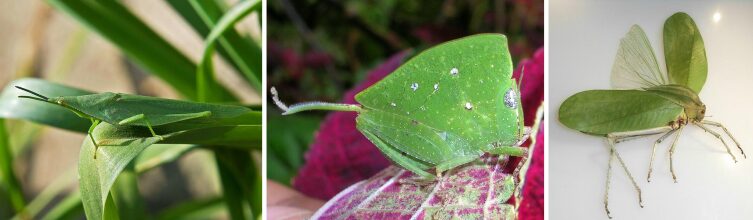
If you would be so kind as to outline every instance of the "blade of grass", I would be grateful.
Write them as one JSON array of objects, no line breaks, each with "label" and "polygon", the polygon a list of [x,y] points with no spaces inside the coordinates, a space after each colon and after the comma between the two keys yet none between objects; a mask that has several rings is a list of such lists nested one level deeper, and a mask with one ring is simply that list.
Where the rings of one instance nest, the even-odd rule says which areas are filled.
[{"label": "blade of grass", "polygon": [[[35,197],[30,201],[26,207],[28,213],[30,218],[35,219],[38,214],[58,195],[69,186],[73,184],[76,180],[75,175],[75,169],[70,169],[65,172],[57,177],[52,183],[48,185]],[[17,215],[12,218],[14,220],[22,220],[24,216]]]},{"label": "blade of grass", "polygon": [[135,170],[135,163],[132,161],[118,176],[110,191],[110,193],[114,200],[119,214],[119,217],[123,219],[145,219],[145,207],[143,199],[140,195],[138,187],[138,175]]},{"label": "blade of grass", "polygon": [[[261,88],[254,85],[261,85],[261,80],[262,76],[261,69],[261,48],[251,39],[242,36],[235,30],[231,28],[225,32],[219,40],[220,45],[217,49],[221,56],[232,65],[237,72],[244,76],[250,85],[254,86],[257,92],[261,94]],[[206,37],[219,19],[223,13],[223,9],[218,1],[203,1],[167,0],[171,7],[183,17],[200,36]],[[261,7],[256,8],[261,10]]]},{"label": "blade of grass", "polygon": [[155,219],[162,220],[194,219],[217,219],[213,217],[216,217],[217,213],[224,210],[223,199],[219,197],[207,199],[186,202],[169,208],[166,210],[161,212]]},{"label": "blade of grass", "polygon": [[81,219],[81,217],[84,212],[84,208],[81,201],[82,197],[80,191],[76,190],[69,194],[60,202],[47,213],[42,219],[49,220],[58,220],[77,219]]},{"label": "blade of grass", "polygon": [[219,173],[223,192],[223,198],[231,219],[236,220],[241,220],[246,219],[247,213],[244,202],[242,186],[240,182],[233,173],[233,165],[228,162],[227,158],[234,158],[232,152],[221,150],[215,150],[215,159]]},{"label": "blade of grass", "polygon": [[[89,28],[98,33],[120,48],[124,54],[149,71],[169,84],[186,98],[196,100],[195,86],[196,82],[196,65],[156,33],[143,22],[117,1],[90,1],[68,0],[47,0],[48,3],[72,16]],[[224,101],[234,101],[235,99],[229,91],[213,82],[206,82],[211,88],[216,89],[211,100]]]},{"label": "blade of grass", "polygon": [[20,213],[26,217],[25,210],[26,203],[21,185],[17,178],[13,169],[13,162],[14,160],[8,139],[7,132],[5,126],[5,120],[0,119],[0,171],[1,179],[6,190],[11,204],[15,210],[16,213]]},{"label": "blade of grass", "polygon": [[[208,97],[217,97],[216,93],[218,84],[216,83],[212,58],[215,45],[222,35],[226,31],[232,28],[234,24],[252,12],[257,7],[261,7],[261,0],[250,0],[240,2],[223,15],[218,21],[206,38],[205,41],[204,51],[196,73],[197,81],[197,96],[199,101],[204,101],[213,100]],[[251,82],[254,88],[261,88],[261,81]]]}]

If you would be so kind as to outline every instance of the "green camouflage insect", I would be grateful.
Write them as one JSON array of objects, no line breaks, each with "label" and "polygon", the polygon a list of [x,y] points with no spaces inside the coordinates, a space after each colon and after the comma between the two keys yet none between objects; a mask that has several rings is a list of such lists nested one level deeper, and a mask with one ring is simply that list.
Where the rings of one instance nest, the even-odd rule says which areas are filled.
[{"label": "green camouflage insect", "polygon": [[[506,37],[498,34],[480,34],[444,43],[422,52],[404,64],[384,79],[356,95],[355,99],[362,105],[339,104],[316,102],[302,103],[286,107],[277,97],[277,92],[273,87],[271,92],[278,106],[288,114],[309,110],[334,110],[359,112],[356,121],[358,129],[394,163],[420,176],[425,180],[432,180],[443,172],[475,160],[485,154],[521,156],[527,154],[526,149],[518,146],[526,139],[527,131],[523,124],[523,115],[518,86],[512,76],[512,62],[508,50]],[[437,176],[426,171],[433,168]]]},{"label": "green camouflage insect", "polygon": [[664,25],[664,47],[666,66],[668,74],[664,74],[657,63],[653,50],[643,30],[635,24],[622,40],[612,69],[611,78],[613,87],[620,90],[591,90],[578,93],[564,101],[559,110],[559,121],[568,127],[588,134],[607,137],[611,152],[607,177],[607,190],[604,203],[608,217],[610,213],[608,206],[608,192],[611,175],[611,163],[616,157],[638,192],[639,204],[643,208],[640,189],[614,147],[615,144],[628,139],[649,135],[662,134],[653,146],[647,181],[650,182],[654,156],[657,145],[674,133],[678,133],[670,147],[670,169],[675,183],[676,177],[672,163],[672,156],[675,150],[675,144],[685,125],[693,124],[712,134],[722,142],[730,156],[737,161],[726,142],[717,132],[710,130],[708,126],[720,127],[735,143],[744,157],[745,156],[739,144],[722,124],[704,119],[706,107],[698,96],[706,80],[707,66],[704,44],[700,33],[692,19],[686,13],[676,13],[667,19]]},{"label": "green camouflage insect", "polygon": [[[239,106],[199,103],[184,101],[143,96],[108,92],[96,94],[75,96],[64,96],[50,98],[24,88],[15,86],[19,89],[28,92],[34,96],[20,96],[18,97],[41,101],[61,106],[73,112],[80,117],[91,120],[91,125],[87,134],[98,150],[99,146],[91,133],[96,126],[102,122],[117,126],[145,126],[153,136],[160,137],[158,133],[170,133],[181,130],[200,128],[219,124],[225,122],[222,120],[238,117],[252,111],[247,108]],[[172,125],[162,132],[158,127],[164,125]],[[94,157],[96,160],[96,148]]]}]

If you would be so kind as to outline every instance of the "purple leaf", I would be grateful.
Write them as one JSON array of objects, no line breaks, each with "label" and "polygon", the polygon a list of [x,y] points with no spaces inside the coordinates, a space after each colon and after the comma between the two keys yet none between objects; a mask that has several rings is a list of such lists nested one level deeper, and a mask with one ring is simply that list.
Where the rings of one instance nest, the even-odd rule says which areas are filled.
[{"label": "purple leaf", "polygon": [[366,180],[356,183],[338,194],[319,210],[312,219],[513,219],[516,214],[514,206],[509,203],[515,189],[514,177],[502,171],[508,158],[499,159],[495,156],[484,156],[481,160],[453,169],[433,182],[420,184],[415,175],[408,171],[392,166]]}]

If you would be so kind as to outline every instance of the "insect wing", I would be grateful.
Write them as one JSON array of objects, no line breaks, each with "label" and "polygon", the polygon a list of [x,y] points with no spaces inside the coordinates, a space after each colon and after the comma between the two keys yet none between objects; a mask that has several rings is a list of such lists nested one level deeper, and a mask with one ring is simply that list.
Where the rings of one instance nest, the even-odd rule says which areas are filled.
[{"label": "insect wing", "polygon": [[671,121],[675,120],[683,111],[682,107],[674,102],[661,96],[646,91],[634,90],[590,90],[575,94],[564,101],[559,110],[559,120],[567,127],[586,133],[598,135],[605,135],[612,132],[635,131],[665,126]]},{"label": "insect wing", "polygon": [[676,13],[667,19],[664,25],[663,38],[664,36],[664,50],[667,69],[669,77],[671,83],[687,86],[698,94],[703,87],[707,77],[707,72],[708,68],[704,43],[700,33],[696,25],[691,17],[684,13]]},{"label": "insect wing", "polygon": [[612,87],[618,89],[634,89],[651,87],[668,84],[667,76],[659,69],[655,55],[648,39],[644,31],[637,25],[633,25],[625,36],[621,39],[618,51],[612,68],[611,77]]},{"label": "insect wing", "polygon": [[408,118],[439,131],[457,135],[462,138],[473,147],[482,147],[496,141],[516,142],[522,130],[518,123],[523,117],[519,113],[520,103],[505,102],[505,94],[512,93],[519,94],[512,83],[512,62],[508,50],[506,37],[498,34],[482,34],[451,41],[429,49],[417,55],[384,79],[360,93],[354,98],[367,109],[382,111]]}]

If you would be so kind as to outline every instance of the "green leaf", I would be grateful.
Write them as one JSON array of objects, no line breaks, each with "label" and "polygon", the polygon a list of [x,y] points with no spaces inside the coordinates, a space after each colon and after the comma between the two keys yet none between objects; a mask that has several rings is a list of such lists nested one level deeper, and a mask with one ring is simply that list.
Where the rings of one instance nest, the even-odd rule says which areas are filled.
[{"label": "green leaf", "polygon": [[137,161],[136,170],[138,173],[142,173],[148,171],[161,165],[167,163],[174,161],[192,150],[196,149],[197,145],[179,144],[156,144],[151,146],[146,149],[140,154],[136,160]]},{"label": "green leaf", "polygon": [[218,198],[205,199],[194,201],[189,201],[175,206],[167,209],[159,214],[155,219],[162,220],[194,219],[216,219],[217,212],[224,210],[223,202],[222,198],[216,197]]},{"label": "green leaf", "polygon": [[80,219],[81,214],[83,214],[84,210],[81,198],[81,194],[79,190],[75,190],[69,194],[46,214],[42,219],[54,220],[75,219]]},{"label": "green leaf", "polygon": [[[142,21],[117,1],[95,1],[89,0],[85,1],[73,0],[46,0],[53,6],[67,13],[89,28],[98,33],[121,49],[126,55],[141,66],[160,78],[170,85],[186,98],[196,100],[196,65],[174,47],[157,34]],[[216,89],[213,94],[212,100],[234,101],[234,98],[227,89],[218,85],[213,81],[202,82],[207,83],[210,88]]]},{"label": "green leaf", "polygon": [[[14,160],[8,139],[7,132],[5,126],[5,120],[0,119],[0,181],[7,192],[11,204],[15,210],[15,212],[24,215],[26,203],[21,185],[16,176],[13,167],[13,162]],[[1,197],[0,197],[0,199],[6,199]]]},{"label": "green leaf", "polygon": [[[230,63],[237,71],[245,77],[249,84],[254,85],[261,85],[262,74],[261,71],[261,48],[251,39],[246,38],[242,36],[234,29],[230,28],[220,37],[218,41],[220,45],[217,49],[224,59]],[[169,0],[168,2],[173,8],[177,12],[185,19],[202,38],[207,36],[224,12],[218,1],[197,1],[175,0]],[[260,87],[254,87],[258,93],[262,92]]]},{"label": "green leaf", "polygon": [[217,145],[237,148],[242,149],[261,149],[262,125],[236,125],[234,126],[222,126],[188,130],[173,133],[170,137],[169,136],[159,143],[171,144],[188,144],[211,145]]},{"label": "green leaf", "polygon": [[125,170],[120,173],[110,191],[110,194],[113,198],[115,202],[115,208],[117,206],[118,216],[123,219],[143,219],[146,217],[145,212],[145,207],[143,199],[140,194],[138,186],[138,175],[134,168],[135,166],[132,161],[126,168]]},{"label": "green leaf", "polygon": [[[105,203],[108,198],[109,192],[116,179],[124,168],[142,151],[147,147],[159,141],[159,137],[151,137],[143,138],[135,137],[129,139],[125,138],[108,140],[107,143],[98,143],[101,145],[97,152],[97,159],[94,159],[95,147],[89,138],[84,139],[79,156],[79,181],[83,204],[88,219],[103,219],[105,212]],[[112,133],[118,133],[120,137],[132,136],[132,130],[128,130],[121,128],[125,126],[116,127],[106,123],[102,123],[94,129],[92,134],[95,138],[104,137],[113,136]],[[169,138],[170,134],[162,136]]]},{"label": "green leaf", "polygon": [[[226,31],[232,28],[234,24],[249,14],[256,8],[261,6],[261,0],[251,0],[240,2],[226,13],[219,20],[205,39],[205,43],[203,55],[197,71],[197,95],[199,101],[214,100],[207,97],[215,97],[216,86],[219,86],[214,81],[214,69],[212,60],[212,56],[214,49],[216,43]],[[261,81],[252,81],[251,84],[254,88],[261,88]]]},{"label": "green leaf", "polygon": [[79,117],[70,111],[62,107],[33,100],[17,98],[21,95],[27,95],[29,94],[14,87],[20,86],[31,90],[46,96],[71,96],[92,94],[92,92],[87,91],[39,79],[29,78],[14,80],[8,84],[0,95],[0,117],[27,120],[42,124],[77,132],[85,132],[90,125],[90,121]]},{"label": "green leaf", "polygon": [[698,94],[702,89],[706,81],[708,68],[704,43],[700,33],[693,20],[690,16],[685,13],[676,13],[666,20],[663,33],[665,58],[668,74],[672,83],[686,86],[694,91]]}]

